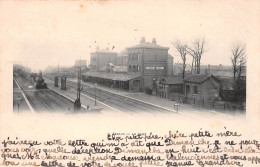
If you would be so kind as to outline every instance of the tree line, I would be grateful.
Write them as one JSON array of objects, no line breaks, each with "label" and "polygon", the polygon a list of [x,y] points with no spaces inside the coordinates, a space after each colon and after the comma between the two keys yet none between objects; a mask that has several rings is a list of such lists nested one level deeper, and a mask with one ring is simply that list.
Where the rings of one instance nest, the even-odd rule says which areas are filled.
[{"label": "tree line", "polygon": [[[179,40],[174,41],[176,42],[171,42],[179,54],[182,59],[183,68],[182,69],[182,77],[184,80],[185,76],[185,72],[187,61],[187,57],[189,54],[192,58],[191,73],[196,74],[200,74],[201,70],[200,72],[201,60],[203,55],[206,51],[206,43],[205,38],[201,38],[203,39],[197,39],[193,41],[191,45],[187,45],[187,43]],[[232,47],[231,46],[230,53],[231,63],[233,71],[233,76],[234,80],[236,80],[241,79],[241,75],[246,69],[246,61],[247,57],[246,52],[246,45],[242,42],[235,42]]]}]

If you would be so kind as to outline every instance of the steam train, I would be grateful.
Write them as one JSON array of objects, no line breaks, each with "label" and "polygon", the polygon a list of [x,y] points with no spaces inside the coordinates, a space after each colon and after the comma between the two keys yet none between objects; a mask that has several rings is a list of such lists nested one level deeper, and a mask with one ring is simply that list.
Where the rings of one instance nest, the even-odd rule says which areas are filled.
[{"label": "steam train", "polygon": [[36,80],[36,89],[47,89],[47,85],[44,81],[43,77],[42,76],[42,72],[40,71],[38,78]]}]

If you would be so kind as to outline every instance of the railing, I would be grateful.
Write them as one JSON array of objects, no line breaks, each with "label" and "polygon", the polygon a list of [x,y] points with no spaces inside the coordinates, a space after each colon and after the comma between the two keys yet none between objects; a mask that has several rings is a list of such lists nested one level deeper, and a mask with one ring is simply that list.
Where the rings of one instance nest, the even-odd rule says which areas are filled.
[{"label": "railing", "polygon": [[245,111],[245,109],[241,104],[228,102],[226,101],[216,101],[203,99],[199,99],[195,97],[185,97],[183,94],[179,93],[169,93],[169,100],[176,101],[180,103],[182,103],[204,108],[209,109],[215,110],[221,112],[226,112],[230,111],[243,112]]}]

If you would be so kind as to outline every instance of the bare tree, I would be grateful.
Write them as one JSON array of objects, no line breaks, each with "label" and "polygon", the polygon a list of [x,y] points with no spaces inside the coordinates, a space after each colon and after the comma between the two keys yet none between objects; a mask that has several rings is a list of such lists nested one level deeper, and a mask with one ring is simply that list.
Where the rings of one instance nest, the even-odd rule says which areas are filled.
[{"label": "bare tree", "polygon": [[172,43],[177,51],[178,51],[181,57],[183,62],[182,77],[184,80],[185,74],[186,62],[187,46],[185,43],[182,43],[178,40]]},{"label": "bare tree", "polygon": [[241,74],[243,73],[246,68],[246,45],[240,42],[236,42],[236,44],[234,44],[231,50],[232,52],[231,60],[233,69],[233,76],[234,80],[239,79],[241,78]]},{"label": "bare tree", "polygon": [[232,54],[231,59],[233,70],[233,76],[235,83],[235,97],[236,101],[242,104],[243,100],[244,102],[246,98],[246,84],[245,80],[241,79],[241,75],[246,69],[246,46],[244,43],[240,42],[236,42],[231,49]]},{"label": "bare tree", "polygon": [[206,42],[205,42],[204,38],[200,39],[196,39],[193,43],[193,47],[187,47],[187,53],[191,55],[193,57],[192,66],[192,71],[193,69],[193,65],[195,69],[196,70],[194,70],[196,74],[200,74],[200,64],[201,58],[203,54],[206,50],[205,51],[205,46]]}]

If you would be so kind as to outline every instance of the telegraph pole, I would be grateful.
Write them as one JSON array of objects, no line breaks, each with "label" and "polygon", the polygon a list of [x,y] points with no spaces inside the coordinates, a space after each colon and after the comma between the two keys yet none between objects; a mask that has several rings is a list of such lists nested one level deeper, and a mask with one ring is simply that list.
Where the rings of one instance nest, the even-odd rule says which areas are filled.
[{"label": "telegraph pole", "polygon": [[77,98],[74,103],[74,111],[79,111],[81,108],[80,96],[81,92],[81,57],[80,60],[80,64],[78,68],[78,77],[77,92]]}]

